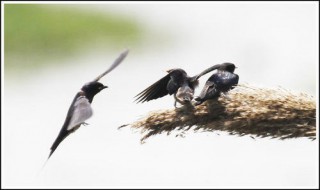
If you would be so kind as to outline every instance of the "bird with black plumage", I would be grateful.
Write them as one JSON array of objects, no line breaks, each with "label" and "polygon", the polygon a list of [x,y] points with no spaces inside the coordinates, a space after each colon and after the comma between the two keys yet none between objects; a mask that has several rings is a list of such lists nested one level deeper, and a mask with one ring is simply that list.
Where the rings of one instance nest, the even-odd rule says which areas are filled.
[{"label": "bird with black plumage", "polygon": [[83,85],[80,91],[77,93],[72,102],[67,113],[64,123],[56,139],[52,145],[50,151],[51,149],[48,159],[49,159],[61,142],[68,136],[73,132],[74,132],[82,125],[86,125],[85,121],[91,117],[93,113],[91,106],[94,96],[107,87],[98,81],[104,76],[110,72],[118,66],[124,59],[127,55],[129,51],[127,50],[120,54],[120,55],[108,69],[103,73],[94,79],[94,80]]},{"label": "bird with black plumage", "polygon": [[198,86],[198,79],[202,76],[215,69],[215,67],[210,67],[199,74],[192,77],[189,77],[187,73],[182,69],[178,68],[174,69],[171,69],[167,71],[168,74],[135,96],[137,103],[141,103],[146,102],[157,99],[163,97],[167,95],[174,95],[174,106],[176,107],[177,102],[183,105],[190,105],[194,97],[195,88]]},{"label": "bird with black plumage", "polygon": [[217,99],[222,94],[226,95],[228,91],[232,89],[237,85],[239,80],[239,76],[238,75],[234,73],[234,71],[236,67],[233,63],[230,63],[226,62],[228,63],[217,64],[210,68],[213,70],[217,69],[217,72],[212,75],[206,82],[199,96],[195,98],[195,105],[199,105],[206,101],[207,100],[213,99]]}]

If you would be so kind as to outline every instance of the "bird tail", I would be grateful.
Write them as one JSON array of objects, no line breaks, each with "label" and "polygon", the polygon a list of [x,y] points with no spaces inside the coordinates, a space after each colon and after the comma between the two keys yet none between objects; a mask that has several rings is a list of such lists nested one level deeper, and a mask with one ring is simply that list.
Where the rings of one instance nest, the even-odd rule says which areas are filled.
[{"label": "bird tail", "polygon": [[51,150],[49,155],[48,158],[49,159],[59,145],[62,141],[64,139],[59,138],[59,135],[58,137],[55,141],[51,147],[51,149],[49,150]]},{"label": "bird tail", "polygon": [[66,135],[64,134],[63,136],[63,131],[60,131],[60,132],[58,136],[51,147],[51,150],[49,155],[47,159],[40,170],[39,171],[37,175],[40,175],[41,172],[46,165],[51,156],[56,149],[62,141],[63,141],[66,136],[68,136],[68,134]]},{"label": "bird tail", "polygon": [[60,134],[63,132],[61,131],[58,136],[57,138],[51,147],[51,150],[49,155],[47,159],[43,165],[41,169],[38,173],[38,175],[40,174],[43,169],[46,165],[49,159],[53,153],[59,145],[64,139],[66,136],[68,136],[68,135],[64,135]]},{"label": "bird tail", "polygon": [[49,159],[59,145],[70,133],[67,131],[64,130],[60,131],[60,132],[58,136],[52,145],[51,148],[50,155],[49,153],[48,159]]}]

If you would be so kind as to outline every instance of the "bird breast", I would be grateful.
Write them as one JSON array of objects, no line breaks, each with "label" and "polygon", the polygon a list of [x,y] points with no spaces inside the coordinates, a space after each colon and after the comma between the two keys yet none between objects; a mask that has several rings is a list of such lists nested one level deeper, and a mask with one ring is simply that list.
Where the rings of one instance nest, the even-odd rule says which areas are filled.
[{"label": "bird breast", "polygon": [[184,104],[191,102],[192,98],[193,100],[194,90],[188,86],[184,86],[179,88],[176,94],[176,99],[179,103]]}]

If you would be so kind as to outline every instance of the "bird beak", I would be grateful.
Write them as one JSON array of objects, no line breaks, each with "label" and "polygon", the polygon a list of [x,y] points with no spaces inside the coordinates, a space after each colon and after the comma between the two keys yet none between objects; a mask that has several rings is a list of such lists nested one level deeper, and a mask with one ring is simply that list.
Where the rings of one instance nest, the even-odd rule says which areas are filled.
[{"label": "bird beak", "polygon": [[169,69],[167,70],[165,71],[169,73],[174,69]]},{"label": "bird beak", "polygon": [[103,86],[101,89],[101,90],[109,87],[107,86]]}]

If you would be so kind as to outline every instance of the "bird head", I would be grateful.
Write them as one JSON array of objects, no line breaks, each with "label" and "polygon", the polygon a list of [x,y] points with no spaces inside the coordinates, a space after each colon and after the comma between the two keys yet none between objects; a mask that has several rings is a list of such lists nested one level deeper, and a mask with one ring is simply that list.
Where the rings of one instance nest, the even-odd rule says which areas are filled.
[{"label": "bird head", "polygon": [[86,93],[86,95],[91,96],[92,96],[92,97],[98,93],[102,90],[108,87],[106,85],[105,87],[102,83],[94,81],[92,82],[87,83],[80,89]]},{"label": "bird head", "polygon": [[167,73],[169,73],[173,71],[175,69],[170,69],[166,70]]},{"label": "bird head", "polygon": [[219,68],[218,69],[218,70],[227,71],[233,73],[236,67],[235,66],[233,63],[229,63],[228,62],[220,64]]},{"label": "bird head", "polygon": [[166,72],[172,74],[170,73],[177,74],[175,73],[180,74],[186,74],[186,73],[183,69],[177,68],[172,68],[174,69],[170,69],[166,70]]}]

